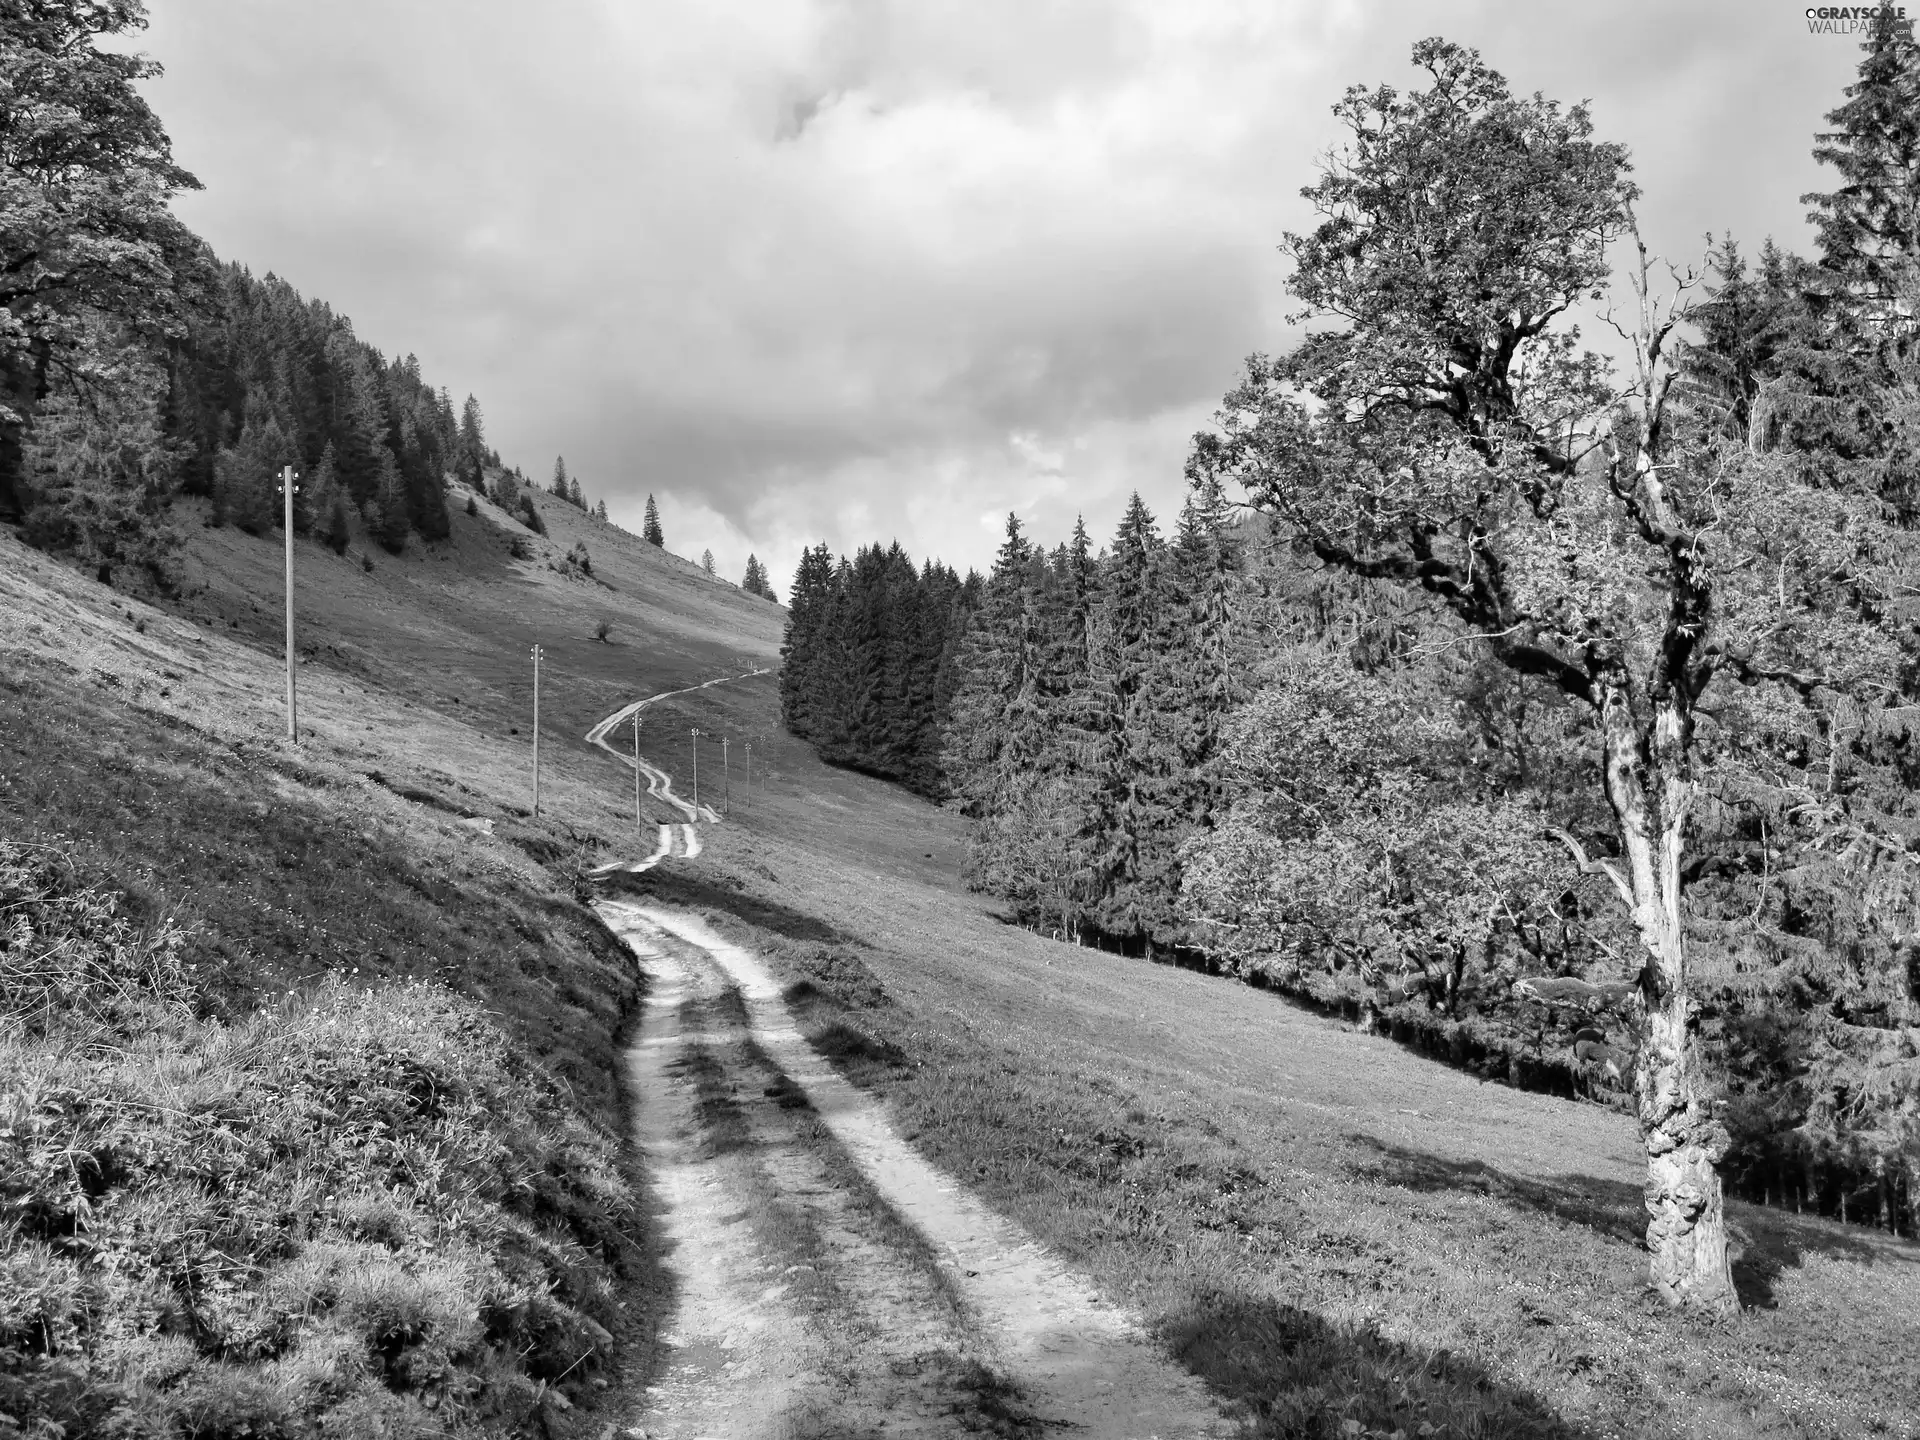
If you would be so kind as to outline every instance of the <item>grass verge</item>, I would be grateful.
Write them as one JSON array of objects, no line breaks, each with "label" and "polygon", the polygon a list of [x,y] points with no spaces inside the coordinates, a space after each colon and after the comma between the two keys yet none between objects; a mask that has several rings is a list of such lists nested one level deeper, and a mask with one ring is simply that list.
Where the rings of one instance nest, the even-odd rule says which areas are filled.
[{"label": "grass verge", "polygon": [[883,977],[910,973],[924,996],[928,967],[882,945],[802,943],[718,913],[712,918],[773,963],[805,1033],[852,1081],[880,1094],[915,1145],[1141,1313],[1167,1350],[1239,1408],[1257,1437],[1913,1436],[1920,1361],[1885,1339],[1903,1326],[1909,1275],[1833,1250],[1828,1228],[1741,1206],[1749,1311],[1733,1322],[1668,1315],[1644,1290],[1635,1192],[1577,1175],[1549,1182],[1378,1142],[1329,1116],[1221,1098],[1194,1068],[1186,1103],[1169,1103],[1165,1052],[1115,1064],[1113,1038],[1060,1028],[1061,1016],[1035,1013],[1032,1033],[977,1034],[950,1008],[897,1000]]},{"label": "grass verge", "polygon": [[565,1417],[615,1360],[614,1331],[627,1328],[623,1288],[645,1269],[633,1196],[620,1170],[618,1141],[580,1116],[562,1087],[525,1059],[476,1005],[427,980],[356,986],[336,972],[242,1018],[212,1018],[198,1002],[191,935],[170,924],[137,925],[109,893],[79,884],[59,851],[0,842],[0,1003],[8,1020],[0,1035],[0,1435],[240,1436],[565,1432]]}]

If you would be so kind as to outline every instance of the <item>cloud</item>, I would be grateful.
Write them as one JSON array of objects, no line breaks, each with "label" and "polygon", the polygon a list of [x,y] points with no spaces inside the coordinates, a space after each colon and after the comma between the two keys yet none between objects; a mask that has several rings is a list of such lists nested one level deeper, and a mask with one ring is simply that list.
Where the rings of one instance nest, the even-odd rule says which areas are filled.
[{"label": "cloud", "polygon": [[[1410,82],[1406,46],[1433,28],[1483,48],[1519,88],[1593,99],[1602,131],[1636,146],[1653,219],[1689,243],[1698,229],[1794,222],[1797,207],[1756,207],[1757,179],[1780,191],[1779,146],[1804,144],[1854,58],[1739,6],[1618,6],[1563,13],[1528,5],[1428,6],[1087,0],[566,0],[532,9],[495,0],[198,1],[157,13],[146,47],[170,69],[151,97],[207,189],[179,207],[224,255],[276,272],[348,314],[374,344],[418,354],[430,379],[481,397],[494,444],[537,476],[558,452],[618,517],[659,496],[676,550],[712,549],[729,575],[755,550],[784,582],[805,543],[824,538],[838,550],[898,538],[914,555],[984,565],[1010,508],[1051,541],[1082,511],[1103,536],[1135,487],[1162,513],[1177,506],[1185,447],[1249,351],[1286,342],[1282,231],[1308,222],[1298,194],[1333,135],[1327,109],[1348,82]],[[1764,79],[1776,100],[1757,115],[1745,88]]]}]

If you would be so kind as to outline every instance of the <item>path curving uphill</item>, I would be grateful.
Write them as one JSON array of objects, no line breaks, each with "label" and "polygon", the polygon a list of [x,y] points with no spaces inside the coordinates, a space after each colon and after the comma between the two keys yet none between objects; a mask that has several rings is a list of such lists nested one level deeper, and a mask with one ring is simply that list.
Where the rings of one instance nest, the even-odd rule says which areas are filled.
[{"label": "path curving uphill", "polygon": [[717,824],[722,817],[710,807],[696,804],[674,793],[670,775],[637,755],[625,752],[609,742],[609,735],[647,706],[675,696],[687,694],[716,685],[761,676],[771,672],[765,667],[737,675],[721,676],[700,684],[654,695],[632,702],[604,718],[587,732],[585,741],[606,751],[631,769],[637,766],[647,786],[647,793],[685,816],[683,822],[659,824],[655,848],[649,855],[630,861],[616,861],[595,868],[592,875],[645,872],[676,853],[682,858],[693,858],[702,852],[697,827],[700,823]]}]

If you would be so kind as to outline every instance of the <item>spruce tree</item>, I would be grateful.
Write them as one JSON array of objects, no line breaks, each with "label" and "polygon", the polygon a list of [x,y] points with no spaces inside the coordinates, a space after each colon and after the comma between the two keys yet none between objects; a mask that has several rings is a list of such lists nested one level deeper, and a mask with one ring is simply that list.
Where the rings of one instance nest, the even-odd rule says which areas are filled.
[{"label": "spruce tree", "polygon": [[1093,782],[1101,827],[1096,919],[1106,933],[1127,939],[1165,942],[1172,927],[1167,852],[1154,838],[1169,824],[1172,801],[1168,786],[1177,760],[1169,718],[1160,713],[1156,691],[1167,634],[1162,615],[1164,546],[1148,508],[1135,493],[1123,515],[1102,580],[1103,595],[1100,667],[1109,728],[1098,751]]},{"label": "spruce tree", "polygon": [[743,578],[741,588],[751,594],[760,595],[764,593],[765,582],[761,567],[756,555],[750,553]]},{"label": "spruce tree", "polygon": [[603,523],[608,522],[609,518],[606,504],[603,498],[596,502],[593,511],[594,517]]},{"label": "spruce tree", "polygon": [[970,884],[999,891],[1028,863],[1024,844],[1029,832],[1015,823],[1019,801],[1045,750],[1045,721],[1041,698],[1043,655],[1034,608],[1039,579],[1035,553],[1015,514],[1009,513],[1003,542],[956,659],[956,684],[942,754],[945,775],[963,812],[979,822],[970,835],[968,866]]},{"label": "spruce tree", "polygon": [[714,576],[716,572],[716,562],[710,549],[704,549],[700,563],[702,568],[708,576]]},{"label": "spruce tree", "polygon": [[812,741],[818,733],[820,666],[824,623],[832,582],[833,564],[826,544],[804,550],[791,589],[788,623],[781,651],[780,689],[783,727],[792,735]]},{"label": "spruce tree", "polygon": [[148,375],[98,389],[84,401],[62,388],[43,401],[28,430],[23,457],[24,539],[42,549],[73,554],[101,583],[111,584],[117,571],[144,570],[152,580],[165,582],[168,561],[180,542],[165,513],[177,460],[160,433],[156,400],[158,378]]},{"label": "spruce tree", "polygon": [[407,495],[398,462],[391,451],[382,446],[376,456],[377,474],[376,490],[370,506],[369,527],[373,538],[390,553],[397,555],[403,552],[409,530]]},{"label": "spruce tree", "polygon": [[468,464],[477,466],[484,460],[486,453],[482,415],[478,400],[470,393],[465,400],[460,413],[457,441],[461,456]]},{"label": "spruce tree", "polygon": [[557,456],[549,489],[555,497],[564,500],[570,500],[571,496],[568,473],[563,458]]},{"label": "spruce tree", "polygon": [[517,514],[519,510],[521,493],[516,471],[502,470],[497,473],[492,493],[492,497],[496,505],[511,515]]},{"label": "spruce tree", "polygon": [[277,488],[280,469],[294,460],[294,452],[285,430],[261,391],[249,394],[241,433],[234,445],[221,451],[215,459],[215,483],[220,507],[229,522],[250,534],[264,534],[279,526],[283,513]]},{"label": "spruce tree", "polygon": [[344,554],[351,537],[350,520],[345,496],[339,482],[333,446],[330,441],[324,449],[320,463],[313,471],[309,484],[310,494],[311,532],[313,537],[339,554]]},{"label": "spruce tree", "polygon": [[645,507],[642,537],[645,541],[657,547],[664,547],[664,536],[654,496],[649,492]]},{"label": "spruce tree", "polygon": [[1846,101],[1826,116],[1834,129],[1819,135],[1814,158],[1838,169],[1842,182],[1834,191],[1809,193],[1801,199],[1814,207],[1807,218],[1815,225],[1822,266],[1840,275],[1858,297],[1876,309],[1896,297],[1908,266],[1920,255],[1920,45],[1916,45],[1912,23],[1890,7],[1880,7],[1866,42],[1855,82],[1845,88]]}]

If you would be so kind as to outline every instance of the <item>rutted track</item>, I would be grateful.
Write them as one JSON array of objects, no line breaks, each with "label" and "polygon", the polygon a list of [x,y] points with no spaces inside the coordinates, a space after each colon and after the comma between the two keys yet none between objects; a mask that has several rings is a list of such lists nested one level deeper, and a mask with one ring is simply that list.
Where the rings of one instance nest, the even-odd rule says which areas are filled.
[{"label": "rutted track", "polygon": [[609,734],[648,705],[715,685],[768,674],[769,670],[763,667],[737,676],[721,676],[700,684],[650,696],[631,703],[598,722],[584,737],[589,744],[597,745],[629,768],[638,768],[647,785],[647,793],[685,816],[684,822],[660,824],[655,849],[647,856],[631,861],[615,861],[596,868],[593,874],[602,875],[620,871],[642,873],[673,855],[676,840],[681,858],[695,858],[702,851],[697,829],[699,823],[720,823],[720,815],[711,808],[685,799],[674,793],[670,775],[639,756],[622,751],[608,741]]},{"label": "rutted track", "polygon": [[660,1335],[663,1362],[629,1427],[654,1437],[744,1440],[896,1436],[1029,1435],[1036,1431],[993,1371],[966,1308],[951,1294],[938,1262],[911,1230],[899,1224],[824,1133],[819,1118],[751,1036],[737,985],[701,948],[681,943],[625,904],[605,903],[600,910],[639,954],[654,982],[628,1067],[638,1096],[636,1135],[654,1179],[680,1293],[673,1321]]},{"label": "rutted track", "polygon": [[[759,960],[691,917],[626,901],[602,900],[599,913],[631,945],[655,980],[632,1063],[641,1143],[659,1175],[683,1298],[669,1361],[639,1420],[649,1436],[1039,1435],[1062,1429],[1091,1440],[1187,1440],[1235,1433],[1200,1383],[1159,1356],[1133,1319],[1096,1296],[1088,1283],[953,1179],[935,1170],[898,1136],[878,1103],[835,1073],[800,1036],[773,979]],[[717,1127],[732,1126],[733,1153],[715,1154]]]}]

